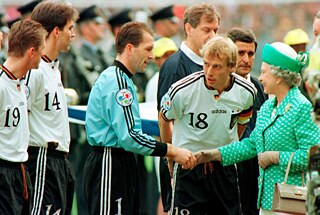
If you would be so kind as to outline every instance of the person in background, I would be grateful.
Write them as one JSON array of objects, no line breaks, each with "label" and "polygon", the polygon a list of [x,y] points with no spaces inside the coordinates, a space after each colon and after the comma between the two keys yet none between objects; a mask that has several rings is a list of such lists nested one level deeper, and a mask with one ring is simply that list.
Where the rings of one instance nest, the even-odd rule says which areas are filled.
[{"label": "person in background", "polygon": [[[131,21],[133,21],[133,17],[132,12],[128,9],[124,9],[120,11],[111,15],[108,19],[108,23],[110,26],[113,37],[114,35],[114,41],[122,25]],[[113,41],[111,48],[108,52],[108,59],[109,65],[112,65],[115,59],[117,54],[115,46],[115,42]]]},{"label": "person in background", "polygon": [[104,71],[99,77],[91,91],[88,104],[85,123],[88,142],[93,147],[93,151],[87,159],[84,171],[84,188],[89,214],[98,214],[102,211],[108,211],[112,214],[139,214],[140,203],[139,192],[139,178],[138,169],[134,154],[138,154],[154,156],[167,156],[182,164],[184,168],[193,168],[195,163],[195,159],[190,151],[185,149],[175,147],[170,144],[160,142],[142,132],[137,96],[133,82],[129,79],[138,71],[144,71],[149,61],[153,59],[152,48],[153,50],[153,32],[144,23],[134,22],[130,22],[122,26],[116,38],[116,44],[117,56],[114,64]]},{"label": "person in background", "polygon": [[28,166],[32,183],[34,187],[34,194],[33,205],[31,214],[52,214],[57,213],[66,214],[70,214],[72,206],[74,193],[75,177],[74,171],[71,164],[67,158],[69,152],[70,142],[70,135],[66,96],[61,80],[61,75],[58,68],[59,64],[58,58],[59,52],[64,52],[68,51],[75,36],[74,29],[74,23],[78,17],[78,13],[74,7],[67,3],[52,1],[44,1],[36,6],[31,15],[31,19],[41,23],[47,31],[46,42],[46,47],[43,52],[42,58],[38,69],[29,71],[26,77],[26,85],[29,91],[28,104],[30,136],[28,151],[29,155]]},{"label": "person in background", "polygon": [[259,193],[257,201],[257,206],[260,210],[260,215],[278,214],[271,211],[274,192],[274,184],[283,182],[285,175],[287,165],[291,155],[294,152],[293,158],[287,184],[298,185],[302,185],[302,172],[306,173],[308,164],[308,151],[311,146],[320,143],[320,130],[312,120],[311,113],[311,104],[301,93],[297,87],[301,81],[300,70],[305,66],[309,56],[305,53],[298,55],[293,48],[281,42],[274,43],[265,45],[262,52],[262,57],[261,74],[259,78],[263,85],[265,94],[274,94],[275,97],[268,99],[261,107],[257,118],[256,125],[250,136],[241,140],[219,148],[195,153],[198,163],[213,161],[220,161],[223,166],[227,166],[232,164],[258,156],[259,170],[260,174],[258,179]]},{"label": "person in background", "polygon": [[33,0],[35,1],[31,1],[25,4],[18,7],[17,8],[18,11],[20,12],[22,20],[23,19],[29,19],[31,18],[31,14],[33,10],[41,1],[42,0]]},{"label": "person in background", "polygon": [[[301,29],[299,28],[286,32],[288,33],[284,36],[283,41],[284,43],[292,47],[297,53],[302,52],[306,52],[307,50],[307,45],[309,42],[310,41],[307,33]],[[304,70],[301,70],[302,83],[300,84],[299,88],[303,95],[310,101],[311,101],[311,98],[310,97],[307,89],[310,88],[307,84],[304,79],[305,79]]]},{"label": "person in background", "polygon": [[316,14],[313,21],[313,30],[314,42],[316,42],[316,38],[319,37],[320,33],[320,9]]},{"label": "person in background", "polygon": [[171,5],[164,7],[157,10],[150,16],[155,34],[156,34],[155,39],[156,40],[163,37],[167,37],[169,38],[173,37],[178,34],[179,29],[180,25],[180,20],[174,13],[174,5]]},{"label": "person in background", "polygon": [[318,11],[315,16],[313,22],[313,44],[310,50],[309,49],[310,57],[309,66],[306,68],[305,73],[306,84],[308,92],[312,101],[314,105],[314,109],[315,117],[316,121],[320,122],[320,91],[319,87],[320,79],[320,46],[320,11]]},{"label": "person in background", "polygon": [[31,15],[31,13],[36,6],[42,1],[40,0],[36,0],[29,2],[16,8],[17,10],[20,14],[21,15],[13,19],[8,20],[7,24],[9,29],[10,29],[13,24],[14,23],[21,20],[26,19],[30,19]]},{"label": "person in background", "polygon": [[98,45],[97,45],[99,41],[103,39],[104,35],[105,27],[104,23],[105,21],[96,5],[92,5],[82,10],[79,15],[79,19],[77,21],[78,27],[81,37],[80,53],[81,57],[85,60],[84,64],[89,72],[85,75],[91,86],[92,86],[96,80],[103,70],[105,70],[108,66],[103,52]]},{"label": "person in background", "polygon": [[307,45],[309,42],[309,38],[307,33],[303,30],[299,28],[298,28],[287,32],[288,33],[284,36],[283,41],[284,43],[290,46],[298,53],[301,51],[302,52],[306,52],[307,50]]},{"label": "person in background", "polygon": [[6,25],[4,18],[4,13],[0,12],[0,65],[2,65],[6,59],[7,53],[7,44],[6,46],[7,37],[9,30],[9,29]]},{"label": "person in background", "polygon": [[[254,64],[255,55],[257,48],[258,44],[256,38],[254,34],[251,30],[244,28],[234,27],[226,32],[226,36],[230,38],[234,42],[238,49],[238,58],[235,73],[239,75],[255,85],[254,86],[257,90],[257,94],[255,100],[254,100],[252,117],[248,123],[246,128],[240,139],[240,140],[249,136],[255,126],[258,111],[262,105],[269,97],[264,93],[262,84],[258,80],[258,79],[250,75]],[[246,215],[258,215],[259,211],[256,206],[257,205],[258,189],[258,183],[259,169],[258,164],[257,157],[244,161],[237,163],[237,168],[239,184],[242,213]]]},{"label": "person in background", "polygon": [[[220,26],[220,15],[212,4],[208,3],[199,3],[201,4],[196,4],[189,7],[185,10],[183,24],[184,22],[185,41],[182,42],[180,47],[177,52],[170,56],[160,69],[157,93],[157,108],[160,112],[160,105],[162,97],[168,90],[172,84],[192,73],[203,70],[203,60],[200,51],[201,48],[208,40],[216,35]],[[161,193],[164,211],[168,213],[171,203],[171,180],[166,159],[162,158],[160,160],[160,167]],[[167,141],[166,139],[161,141]]]},{"label": "person in background", "polygon": [[165,37],[164,37],[155,41],[153,49],[154,61],[154,63],[158,66],[158,70],[154,75],[148,82],[146,88],[146,102],[156,102],[157,98],[158,81],[159,77],[159,71],[162,65],[170,56],[176,52],[178,48],[177,47],[172,39]]},{"label": "person in background", "polygon": [[[0,176],[1,180],[0,191],[0,214],[10,214],[17,215],[23,214],[27,215],[31,213],[33,190],[28,170],[25,166],[28,159],[29,129],[28,122],[27,99],[29,95],[24,83],[24,77],[29,70],[38,68],[42,53],[45,46],[45,40],[46,32],[42,25],[34,21],[28,20],[16,22],[13,26],[8,36],[8,58],[0,67],[0,95],[1,99],[0,108]],[[2,34],[0,31],[0,44],[2,39]]]},{"label": "person in background", "polygon": [[[176,16],[174,9],[178,6],[174,5],[170,5],[165,7],[164,7],[157,10],[152,14],[150,15],[150,19],[152,22],[153,29],[155,33],[155,41],[164,37],[172,39],[175,42],[176,46],[180,45],[182,40],[179,34],[180,31],[182,26],[182,22],[180,18]],[[149,81],[158,71],[159,73],[159,67],[156,63],[156,62],[153,61],[149,63],[147,68],[145,72],[146,76]]]}]

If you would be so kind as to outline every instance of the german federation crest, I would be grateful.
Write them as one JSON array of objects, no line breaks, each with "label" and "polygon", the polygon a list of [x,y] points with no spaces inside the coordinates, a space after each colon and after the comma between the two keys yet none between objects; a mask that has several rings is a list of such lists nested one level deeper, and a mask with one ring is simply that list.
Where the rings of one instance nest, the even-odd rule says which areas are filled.
[{"label": "german federation crest", "polygon": [[133,100],[133,96],[131,92],[127,89],[122,89],[118,91],[116,95],[116,99],[118,104],[122,106],[128,106],[132,104]]},{"label": "german federation crest", "polygon": [[167,111],[170,110],[171,106],[171,102],[170,98],[168,94],[165,94],[162,99],[161,102],[161,108]]}]

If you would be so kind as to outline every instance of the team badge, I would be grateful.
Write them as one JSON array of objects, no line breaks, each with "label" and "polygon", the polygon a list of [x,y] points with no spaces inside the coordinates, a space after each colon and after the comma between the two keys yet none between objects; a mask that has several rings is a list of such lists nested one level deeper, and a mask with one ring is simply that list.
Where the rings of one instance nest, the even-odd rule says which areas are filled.
[{"label": "team badge", "polygon": [[171,106],[171,102],[170,98],[168,94],[165,94],[162,99],[161,102],[161,108],[167,111],[170,110]]},{"label": "team badge", "polygon": [[122,89],[118,91],[116,95],[116,99],[118,104],[122,106],[128,106],[132,104],[133,100],[133,96],[131,92],[127,89]]},{"label": "team badge", "polygon": [[25,85],[25,93],[27,100],[29,98],[30,92],[29,87]]}]

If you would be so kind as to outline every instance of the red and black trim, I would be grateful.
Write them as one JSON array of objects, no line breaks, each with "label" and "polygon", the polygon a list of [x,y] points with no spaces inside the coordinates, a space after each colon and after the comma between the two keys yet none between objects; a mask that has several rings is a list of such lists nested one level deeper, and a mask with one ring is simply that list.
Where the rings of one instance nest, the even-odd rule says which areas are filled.
[{"label": "red and black trim", "polygon": [[44,55],[41,57],[42,59],[43,60],[47,63],[49,63],[53,62],[48,56]]},{"label": "red and black trim", "polygon": [[9,78],[13,80],[17,80],[17,79],[13,74],[13,73],[8,70],[10,69],[7,69],[4,65],[0,65],[0,68],[6,73]]}]

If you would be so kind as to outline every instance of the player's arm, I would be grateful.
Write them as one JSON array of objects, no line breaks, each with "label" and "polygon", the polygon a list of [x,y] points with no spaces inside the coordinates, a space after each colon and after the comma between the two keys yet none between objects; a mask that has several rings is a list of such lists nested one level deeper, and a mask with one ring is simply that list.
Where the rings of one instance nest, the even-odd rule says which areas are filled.
[{"label": "player's arm", "polygon": [[[161,141],[169,143],[168,144],[168,150],[169,152],[169,147],[171,147],[172,139],[173,121],[172,120],[168,120],[160,110],[158,121]],[[169,172],[172,177],[173,171],[173,163],[171,157],[167,156]]]},{"label": "player's arm", "polygon": [[243,134],[246,128],[247,124],[238,124],[238,129],[237,127],[238,133],[238,138],[239,136],[239,140],[240,138]]},{"label": "player's arm", "polygon": [[173,121],[171,120],[166,119],[166,118],[161,111],[159,114],[158,121],[160,133],[160,137],[162,142],[170,143],[171,145],[172,141],[172,135],[173,125]]},{"label": "player's arm", "polygon": [[250,120],[252,116],[253,112],[253,106],[251,103],[251,105],[248,109],[244,110],[240,113],[240,117],[239,115],[237,126],[238,136],[240,138],[244,132],[246,128],[247,124]]},{"label": "player's arm", "polygon": [[192,169],[196,164],[196,160],[193,154],[190,158],[190,151],[186,149],[176,147],[171,144],[172,140],[173,120],[169,120],[164,116],[162,112],[160,112],[159,115],[158,120],[160,132],[160,135],[161,141],[167,143],[167,152],[166,156],[168,160],[168,166],[170,174],[172,177],[173,165],[173,160],[178,163],[182,165],[182,168],[187,169],[191,168]]}]

